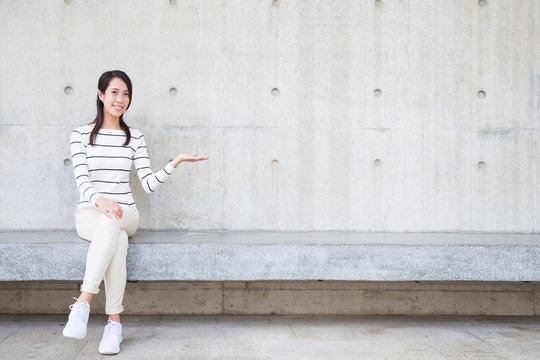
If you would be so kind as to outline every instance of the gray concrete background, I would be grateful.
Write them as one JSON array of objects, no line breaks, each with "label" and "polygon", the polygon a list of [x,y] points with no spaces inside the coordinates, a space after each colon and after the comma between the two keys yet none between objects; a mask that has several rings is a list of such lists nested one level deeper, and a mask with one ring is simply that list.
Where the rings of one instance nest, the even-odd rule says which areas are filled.
[{"label": "gray concrete background", "polygon": [[135,178],[133,186],[144,229],[270,230],[439,231],[537,232],[540,227],[538,186],[540,151],[540,0],[488,0],[482,7],[477,0],[384,1],[138,1],[73,1],[0,0],[0,102],[0,147],[2,171],[0,178],[0,230],[66,230],[74,228],[73,213],[77,198],[69,157],[69,133],[72,128],[90,122],[95,115],[95,94],[98,75],[115,67],[127,71],[134,83],[133,104],[125,116],[128,124],[145,132],[154,169],[158,169],[177,152],[195,150],[212,157],[207,163],[183,165],[158,194],[146,195]]}]

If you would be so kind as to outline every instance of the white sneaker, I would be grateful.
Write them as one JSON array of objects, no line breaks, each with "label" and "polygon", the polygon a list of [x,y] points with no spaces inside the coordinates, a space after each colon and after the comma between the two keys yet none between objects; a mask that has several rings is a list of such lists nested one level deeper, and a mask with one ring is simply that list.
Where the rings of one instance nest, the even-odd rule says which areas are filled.
[{"label": "white sneaker", "polygon": [[88,302],[84,301],[80,301],[76,298],[73,299],[78,300],[73,304],[68,307],[72,310],[69,315],[68,320],[63,331],[63,336],[77,339],[81,339],[85,337],[87,332],[87,325],[89,316],[90,308]]},{"label": "white sneaker", "polygon": [[123,340],[122,335],[122,326],[121,324],[110,319],[108,319],[108,322],[104,329],[104,333],[99,346],[99,353],[104,354],[116,354],[120,352],[120,344]]}]

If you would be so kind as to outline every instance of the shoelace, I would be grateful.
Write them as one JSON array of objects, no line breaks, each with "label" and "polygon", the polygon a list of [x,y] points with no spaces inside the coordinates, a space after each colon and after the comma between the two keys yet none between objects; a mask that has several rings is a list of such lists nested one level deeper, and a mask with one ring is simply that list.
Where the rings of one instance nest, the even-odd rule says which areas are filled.
[{"label": "shoelace", "polygon": [[112,332],[115,327],[121,326],[121,324],[114,321],[110,319],[108,319],[108,322],[106,326],[105,327],[105,331],[107,334],[111,332]]},{"label": "shoelace", "polygon": [[[74,311],[76,315],[81,315],[82,313],[82,308],[79,306],[76,307],[74,306],[78,303],[85,304],[89,306],[88,302],[84,301],[81,301],[74,297],[72,298],[76,300],[76,303],[70,305],[69,308],[70,310]],[[73,310],[74,309],[76,310]]]},{"label": "shoelace", "polygon": [[106,326],[111,327],[118,326],[122,324],[117,322],[116,322],[112,320],[109,317],[108,322]]}]

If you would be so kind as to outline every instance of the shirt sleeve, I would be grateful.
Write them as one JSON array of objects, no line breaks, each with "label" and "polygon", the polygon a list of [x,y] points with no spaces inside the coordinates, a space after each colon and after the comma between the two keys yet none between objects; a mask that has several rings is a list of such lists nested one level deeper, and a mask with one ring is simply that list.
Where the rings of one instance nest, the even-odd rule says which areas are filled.
[{"label": "shirt sleeve", "polygon": [[164,168],[155,173],[152,172],[145,142],[144,137],[141,135],[140,141],[133,158],[137,174],[141,182],[143,188],[148,194],[154,191],[168,179],[175,169],[170,162],[166,164]]},{"label": "shirt sleeve", "polygon": [[76,183],[79,192],[85,200],[96,206],[95,202],[100,196],[90,181],[88,169],[86,147],[82,134],[78,130],[73,130],[71,134],[71,153],[73,169]]}]

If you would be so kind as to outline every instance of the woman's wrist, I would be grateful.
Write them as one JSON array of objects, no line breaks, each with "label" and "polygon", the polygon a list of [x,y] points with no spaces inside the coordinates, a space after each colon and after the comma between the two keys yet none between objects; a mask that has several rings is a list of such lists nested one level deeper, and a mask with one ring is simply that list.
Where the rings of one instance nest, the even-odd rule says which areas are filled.
[{"label": "woman's wrist", "polygon": [[100,197],[97,198],[95,202],[96,207],[101,207],[101,205],[105,199],[106,198],[104,198],[100,196]]},{"label": "woman's wrist", "polygon": [[176,168],[181,162],[182,161],[176,158],[170,162],[171,166],[174,168]]}]

